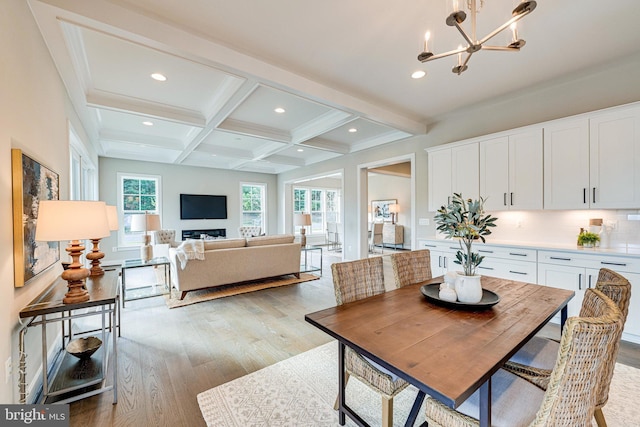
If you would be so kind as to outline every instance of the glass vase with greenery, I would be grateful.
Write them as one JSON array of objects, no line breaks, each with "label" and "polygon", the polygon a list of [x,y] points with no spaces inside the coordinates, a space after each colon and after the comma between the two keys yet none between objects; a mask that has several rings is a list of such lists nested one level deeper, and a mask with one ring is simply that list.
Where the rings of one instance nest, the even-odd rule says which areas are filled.
[{"label": "glass vase with greenery", "polygon": [[486,236],[491,234],[490,228],[495,227],[497,218],[485,213],[484,208],[484,198],[478,200],[464,199],[461,194],[454,193],[450,204],[440,208],[434,218],[438,231],[446,235],[446,238],[459,238],[460,249],[456,254],[455,263],[462,265],[465,276],[474,276],[477,267],[485,257],[472,250],[472,244],[474,240],[481,240],[484,244]]}]

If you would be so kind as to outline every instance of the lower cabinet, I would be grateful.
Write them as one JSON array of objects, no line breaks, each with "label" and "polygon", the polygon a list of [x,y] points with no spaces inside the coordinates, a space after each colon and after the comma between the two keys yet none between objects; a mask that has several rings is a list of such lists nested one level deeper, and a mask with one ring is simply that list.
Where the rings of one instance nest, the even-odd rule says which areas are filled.
[{"label": "lower cabinet", "polygon": [[456,258],[456,253],[459,248],[450,241],[443,241],[437,242],[425,240],[418,240],[418,249],[426,249],[430,250],[430,256],[432,276],[440,276],[450,271],[455,271],[461,267],[453,262]]}]

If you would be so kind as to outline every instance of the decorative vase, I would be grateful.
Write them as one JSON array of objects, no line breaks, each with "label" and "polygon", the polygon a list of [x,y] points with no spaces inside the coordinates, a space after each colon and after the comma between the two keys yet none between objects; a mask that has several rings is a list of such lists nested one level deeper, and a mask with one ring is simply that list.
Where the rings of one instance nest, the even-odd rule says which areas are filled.
[{"label": "decorative vase", "polygon": [[481,301],[483,294],[481,283],[481,275],[467,276],[459,273],[455,285],[455,289],[458,301],[465,303],[474,304]]}]

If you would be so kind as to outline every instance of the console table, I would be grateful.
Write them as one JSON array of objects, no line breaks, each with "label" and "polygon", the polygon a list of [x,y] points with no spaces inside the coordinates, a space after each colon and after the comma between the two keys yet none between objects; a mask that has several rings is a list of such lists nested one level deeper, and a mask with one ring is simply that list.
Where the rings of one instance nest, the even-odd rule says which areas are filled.
[{"label": "console table", "polygon": [[404,243],[404,226],[396,224],[385,223],[383,227],[383,245],[393,245],[396,249],[399,244],[401,248]]},{"label": "console table", "polygon": [[[85,281],[90,297],[89,301],[64,305],[62,300],[67,290],[67,282],[59,277],[52,284],[20,311],[19,315],[20,319],[31,318],[24,329],[41,325],[42,349],[42,372],[43,390],[41,403],[67,403],[105,392],[113,391],[113,404],[117,403],[117,342],[116,327],[119,331],[119,316],[118,307],[119,299],[118,270],[105,271],[103,276],[90,277]],[[89,336],[97,331],[103,345],[89,359],[81,360],[65,351],[67,344],[76,338]],[[62,332],[62,344],[54,361],[53,369],[49,370],[48,356],[47,325],[56,322],[61,322]],[[91,316],[100,316],[100,327],[90,330],[74,331],[74,322],[84,317],[88,324],[95,317]],[[112,367],[111,384],[107,385],[108,367]],[[19,349],[21,356],[25,353],[23,339]],[[113,358],[110,365],[109,357]]]}]

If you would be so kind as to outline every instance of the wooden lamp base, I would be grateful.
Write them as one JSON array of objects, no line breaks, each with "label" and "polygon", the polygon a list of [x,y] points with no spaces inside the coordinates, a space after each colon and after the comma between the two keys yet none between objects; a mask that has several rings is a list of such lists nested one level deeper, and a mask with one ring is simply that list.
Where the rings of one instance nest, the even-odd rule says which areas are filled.
[{"label": "wooden lamp base", "polygon": [[68,282],[68,291],[63,299],[63,303],[68,304],[84,302],[89,300],[90,296],[84,285],[85,284],[85,280],[90,274],[89,269],[83,268],[81,262],[80,264],[79,259],[85,249],[78,240],[73,240],[66,249],[72,259],[72,262],[67,269],[63,271],[61,277]]},{"label": "wooden lamp base", "polygon": [[90,276],[99,276],[104,275],[104,271],[100,265],[100,259],[104,258],[105,254],[99,250],[99,244],[101,239],[92,239],[93,246],[92,251],[85,255],[87,259],[91,260],[92,266],[90,270]]}]

